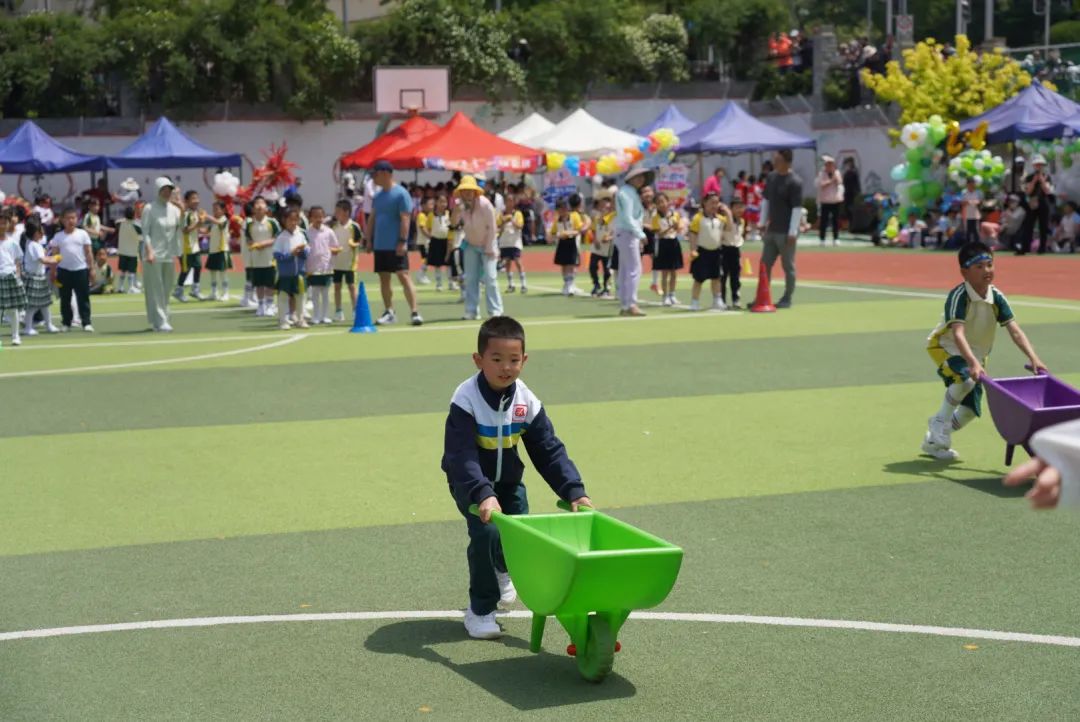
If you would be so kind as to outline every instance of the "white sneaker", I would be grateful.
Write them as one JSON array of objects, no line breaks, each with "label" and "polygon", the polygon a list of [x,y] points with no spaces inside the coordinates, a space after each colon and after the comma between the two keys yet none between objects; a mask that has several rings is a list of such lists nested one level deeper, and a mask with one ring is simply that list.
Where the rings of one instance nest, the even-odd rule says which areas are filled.
[{"label": "white sneaker", "polygon": [[427,275],[420,275],[417,282],[421,285],[429,285],[431,282]]},{"label": "white sneaker", "polygon": [[11,343],[13,346],[17,346],[21,345],[21,341],[20,337],[16,336],[11,338]]},{"label": "white sneaker", "polygon": [[170,324],[164,323],[159,327],[159,331],[165,333],[170,333],[174,331]]},{"label": "white sneaker", "polygon": [[264,315],[271,317],[276,317],[278,313],[277,305],[269,305],[265,310]]},{"label": "white sneaker", "polygon": [[173,297],[179,302],[183,303],[187,303],[187,298],[184,296],[182,288],[178,288],[173,292]]},{"label": "white sneaker", "polygon": [[662,303],[663,306],[668,307],[673,305],[672,298],[669,296],[664,296]]},{"label": "white sneaker", "polygon": [[509,573],[496,571],[496,575],[500,591],[500,602],[507,604],[514,602],[517,598],[517,592]]},{"label": "white sneaker", "polygon": [[467,321],[475,321],[479,319],[479,317],[480,316],[476,315],[467,314],[462,317],[462,320]]},{"label": "white sneaker", "polygon": [[59,328],[51,324],[49,324],[47,328],[47,332],[51,334],[55,334],[61,331],[60,330]]},{"label": "white sneaker", "polygon": [[92,333],[95,331],[94,330],[92,326],[93,325],[87,324],[82,327],[82,331]]},{"label": "white sneaker", "polygon": [[28,336],[35,336],[39,335],[39,333],[36,329],[32,328],[28,329],[30,330],[24,330],[23,335]]},{"label": "white sneaker", "polygon": [[70,326],[61,326],[59,330],[60,333],[66,333],[70,332],[71,328]]},{"label": "white sneaker", "polygon": [[700,304],[698,299],[692,299],[689,306],[689,311],[700,311]]},{"label": "white sneaker", "polygon": [[499,638],[502,634],[502,630],[497,623],[494,612],[484,615],[476,615],[470,607],[466,609],[464,619],[464,625],[469,636],[476,639],[494,639]]},{"label": "white sneaker", "polygon": [[296,325],[296,327],[306,329],[310,327],[306,319],[305,320],[302,316]]},{"label": "white sneaker", "polygon": [[331,325],[333,324],[333,320],[329,317],[324,317],[321,321],[322,324],[327,325]]},{"label": "white sneaker", "polygon": [[344,322],[345,318],[343,310],[338,310],[335,314],[335,320],[340,322]]},{"label": "white sneaker", "polygon": [[421,314],[418,312],[412,312],[411,317],[411,324],[414,326],[419,326],[423,324],[423,320]]},{"label": "white sneaker", "polygon": [[928,427],[927,438],[931,444],[937,447],[948,449],[951,445],[951,419],[949,425],[935,414],[928,421]]},{"label": "white sneaker", "polygon": [[291,326],[288,322],[284,322],[279,324],[278,328],[281,330],[286,331],[291,330]]},{"label": "white sneaker", "polygon": [[396,315],[394,311],[388,309],[375,321],[376,325],[386,325],[396,323]]},{"label": "white sneaker", "polygon": [[949,461],[958,459],[960,454],[951,448],[939,446],[931,441],[931,433],[928,431],[925,436],[921,448],[922,452],[936,459]]},{"label": "white sneaker", "polygon": [[727,306],[722,299],[716,298],[710,310],[719,311],[727,311]]}]

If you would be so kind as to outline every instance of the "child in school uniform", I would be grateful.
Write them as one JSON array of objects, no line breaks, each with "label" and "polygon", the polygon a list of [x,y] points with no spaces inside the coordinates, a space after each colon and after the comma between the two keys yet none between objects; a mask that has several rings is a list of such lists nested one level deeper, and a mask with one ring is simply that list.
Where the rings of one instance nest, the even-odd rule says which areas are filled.
[{"label": "child in school uniform", "polygon": [[978,240],[963,245],[957,256],[963,281],[949,292],[945,300],[943,317],[931,333],[926,347],[940,377],[947,387],[941,409],[930,418],[921,448],[923,453],[941,460],[954,460],[959,456],[951,446],[951,435],[981,415],[982,380],[998,327],[1004,328],[1017,348],[1026,356],[1033,374],[1043,373],[1047,370],[1020,327],[1006,298],[993,283],[995,279],[994,256],[990,248]]},{"label": "child in school uniform", "polygon": [[344,321],[345,317],[342,305],[342,284],[347,287],[351,304],[350,308],[355,309],[357,298],[357,288],[355,278],[358,253],[362,246],[363,234],[360,225],[352,217],[352,202],[346,199],[337,202],[331,227],[336,239],[336,250],[332,246],[333,262],[333,275],[335,310],[335,320]]},{"label": "child in school uniform", "polygon": [[[448,268],[450,264],[449,257],[450,251],[449,242],[451,219],[448,204],[448,200],[446,194],[440,194],[434,200],[432,207],[432,212],[425,215],[426,230],[429,240],[427,263],[433,270],[435,281],[436,291],[442,291],[442,276],[444,268]],[[453,291],[452,282],[448,281],[451,285]]]},{"label": "child in school uniform", "polygon": [[723,224],[720,251],[721,275],[720,279],[721,293],[721,305],[726,305],[728,297],[727,292],[729,285],[731,292],[731,310],[741,310],[740,300],[741,278],[741,248],[744,242],[746,230],[745,205],[739,198],[734,198],[730,209],[720,202],[718,212],[726,218],[731,216],[731,222]]},{"label": "child in school uniform", "polygon": [[45,247],[45,236],[42,224],[36,219],[32,218],[27,220],[24,231],[26,246],[23,256],[23,276],[27,298],[24,334],[33,337],[39,333],[34,327],[34,318],[40,313],[48,333],[58,333],[59,329],[52,323],[50,309],[52,302],[52,284],[49,278],[48,269],[59,262],[56,257],[47,255]]},{"label": "child in school uniform", "polygon": [[[593,282],[592,297],[610,298],[611,256],[614,250],[614,214],[612,210],[612,202],[613,188],[599,191],[596,198],[597,212],[594,223],[594,237],[589,266],[590,275]],[[602,268],[603,273],[602,280],[600,273]]]},{"label": "child in school uniform", "polygon": [[105,248],[99,248],[95,256],[95,280],[90,284],[89,293],[93,295],[100,295],[114,292],[114,278],[112,269],[108,261],[108,256]]},{"label": "child in school uniform", "polygon": [[281,232],[281,228],[277,221],[268,214],[267,200],[258,196],[253,202],[251,218],[248,219],[245,230],[245,243],[249,251],[250,262],[252,267],[252,284],[257,298],[255,315],[260,317],[273,316],[273,297],[276,284],[273,251],[274,241]]},{"label": "child in school uniform", "polygon": [[1060,220],[1051,239],[1051,249],[1055,252],[1075,252],[1077,236],[1080,231],[1080,215],[1077,211],[1076,204],[1072,201],[1067,201],[1063,207]]},{"label": "child in school uniform", "polygon": [[307,239],[309,247],[306,265],[308,287],[310,288],[313,302],[312,324],[332,324],[329,308],[329,288],[333,275],[333,262],[336,250],[340,254],[341,247],[335,232],[324,224],[326,211],[320,206],[314,206],[308,212],[309,224]]},{"label": "child in school uniform", "polygon": [[[494,613],[499,602],[509,603],[516,599],[516,591],[507,570],[497,529],[491,522],[491,513],[528,514],[528,498],[521,478],[525,467],[519,457],[519,441],[547,485],[576,512],[581,507],[592,507],[579,472],[553,428],[543,404],[519,378],[528,356],[525,351],[525,333],[520,323],[508,316],[495,316],[481,325],[473,361],[479,372],[460,384],[453,394],[445,426],[441,467],[458,510],[466,518],[468,533],[469,603],[463,623],[470,638],[493,639],[502,635]],[[476,504],[475,515],[469,508]]]},{"label": "child in school uniform", "polygon": [[657,251],[654,260],[654,269],[659,270],[661,274],[661,288],[664,306],[673,306],[678,304],[675,294],[678,270],[684,266],[680,236],[684,226],[684,219],[674,207],[666,194],[661,193],[656,196],[656,213],[653,218],[653,230],[656,237]]},{"label": "child in school uniform", "polygon": [[277,266],[278,320],[280,330],[288,330],[294,322],[298,328],[308,328],[303,309],[305,261],[309,248],[305,233],[299,228],[300,212],[294,208],[289,208],[283,215],[284,227],[273,242],[272,253]]},{"label": "child in school uniform", "polygon": [[189,293],[190,297],[196,300],[204,300],[200,294],[200,282],[202,266],[201,259],[201,247],[199,243],[199,229],[203,222],[203,218],[199,210],[199,204],[200,200],[197,192],[189,189],[184,196],[184,209],[181,215],[182,237],[182,249],[179,257],[180,265],[180,272],[177,278],[177,286],[174,292],[174,297],[181,302],[186,302],[184,295],[184,289],[185,281],[190,270],[192,276],[192,287]]},{"label": "child in school uniform", "polygon": [[414,220],[416,244],[421,260],[420,268],[417,274],[417,282],[423,285],[430,284],[430,279],[427,274],[428,266],[428,255],[430,243],[430,221],[429,217],[434,211],[434,197],[422,198],[419,203],[415,203],[413,207],[419,209]]},{"label": "child in school uniform", "polygon": [[253,276],[251,253],[246,237],[247,223],[253,212],[253,202],[244,205],[244,216],[240,238],[240,259],[244,269],[245,279],[243,293],[239,304],[240,308],[253,308],[257,306],[256,293],[252,282]]},{"label": "child in school uniform", "polygon": [[[215,200],[212,206],[212,212],[204,221],[204,227],[209,227],[208,251],[206,267],[211,279],[211,299],[219,301],[229,301],[229,289],[227,271],[232,268],[229,227],[229,220],[224,201]],[[220,286],[220,296],[218,291]]]},{"label": "child in school uniform", "polygon": [[6,316],[11,325],[11,343],[15,346],[21,345],[20,332],[20,314],[27,308],[27,298],[22,278],[22,254],[18,239],[8,232],[11,226],[7,217],[0,219],[0,316]]},{"label": "child in school uniform", "polygon": [[87,204],[87,209],[82,219],[81,226],[91,238],[93,252],[96,254],[97,250],[103,247],[107,234],[112,232],[114,229],[102,225],[100,214],[100,201],[95,198],[91,198]]},{"label": "child in school uniform", "polygon": [[526,277],[522,262],[522,253],[523,247],[522,230],[524,226],[524,217],[521,211],[516,210],[512,202],[507,204],[507,209],[497,217],[497,227],[500,229],[498,243],[508,282],[506,292],[511,294],[515,291],[513,270],[516,265],[522,293],[527,293]]},{"label": "child in school uniform", "polygon": [[137,293],[140,289],[137,279],[138,265],[138,250],[142,232],[138,219],[141,214],[141,203],[133,206],[126,206],[123,211],[124,217],[117,222],[118,247],[118,267],[119,277],[117,283],[117,293]]},{"label": "child in school uniform", "polygon": [[565,198],[559,198],[556,202],[556,215],[550,230],[550,236],[558,241],[554,257],[554,263],[561,267],[564,284],[561,292],[563,296],[571,296],[575,294],[576,290],[573,285],[576,268],[580,260],[580,242],[583,225],[580,216],[571,212],[569,201]]},{"label": "child in school uniform", "polygon": [[651,186],[643,186],[639,192],[643,210],[643,228],[646,238],[645,242],[641,247],[640,252],[642,257],[648,256],[651,260],[652,266],[652,279],[649,289],[658,295],[662,294],[659,287],[659,270],[655,266],[657,248],[656,235],[654,230],[656,213],[655,198],[655,192]]},{"label": "child in school uniform", "polygon": [[712,310],[721,311],[727,309],[721,293],[721,248],[724,226],[734,222],[729,210],[725,208],[725,215],[719,215],[721,205],[718,194],[711,193],[703,199],[703,209],[691,220],[689,237],[691,252],[691,264],[690,268],[693,279],[690,308],[691,311],[700,311],[700,297],[702,286],[707,280],[710,284],[713,300]]}]

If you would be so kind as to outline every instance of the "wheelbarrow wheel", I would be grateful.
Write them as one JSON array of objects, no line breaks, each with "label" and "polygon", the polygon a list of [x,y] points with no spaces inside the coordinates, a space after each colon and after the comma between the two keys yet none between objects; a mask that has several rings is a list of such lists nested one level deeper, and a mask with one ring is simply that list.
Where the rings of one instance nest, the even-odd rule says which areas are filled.
[{"label": "wheelbarrow wheel", "polygon": [[599,615],[589,616],[587,636],[587,642],[584,650],[578,650],[576,658],[579,671],[583,678],[589,681],[597,683],[602,682],[611,671],[613,666],[615,650],[615,640],[607,620]]}]

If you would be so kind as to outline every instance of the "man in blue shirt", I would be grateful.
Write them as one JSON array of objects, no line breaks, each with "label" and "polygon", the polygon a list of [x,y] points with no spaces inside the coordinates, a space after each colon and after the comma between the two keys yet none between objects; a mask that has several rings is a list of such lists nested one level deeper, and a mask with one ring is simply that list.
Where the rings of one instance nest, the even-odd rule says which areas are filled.
[{"label": "man in blue shirt", "polygon": [[637,290],[642,268],[640,249],[640,241],[646,237],[643,226],[644,211],[640,198],[641,189],[649,185],[655,177],[654,170],[642,167],[635,167],[627,173],[624,183],[619,188],[616,195],[615,235],[614,240],[618,253],[619,263],[617,279],[617,288],[620,304],[620,316],[631,316],[638,317],[647,315],[638,307]]},{"label": "man in blue shirt", "polygon": [[414,326],[422,325],[423,320],[418,311],[416,292],[408,271],[407,241],[411,219],[412,201],[410,194],[404,187],[394,182],[392,165],[387,160],[379,160],[374,165],[373,181],[380,190],[375,194],[367,222],[366,237],[373,240],[370,249],[374,254],[374,270],[379,275],[381,293],[385,308],[384,312],[375,322],[380,325],[396,323],[396,316],[393,308],[392,275],[397,276],[411,311],[411,321]]}]

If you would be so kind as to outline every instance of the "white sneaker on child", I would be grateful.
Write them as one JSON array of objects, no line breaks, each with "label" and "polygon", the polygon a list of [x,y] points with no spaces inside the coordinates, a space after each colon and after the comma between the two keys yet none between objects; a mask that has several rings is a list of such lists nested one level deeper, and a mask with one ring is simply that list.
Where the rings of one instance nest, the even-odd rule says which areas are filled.
[{"label": "white sneaker on child", "polygon": [[335,319],[340,322],[344,322],[345,318],[343,310],[338,310],[335,314]]},{"label": "white sneaker on child", "polygon": [[32,328],[31,328],[27,330],[24,330],[23,335],[28,336],[35,336],[39,335],[39,333],[36,329]]},{"label": "white sneaker on child", "polygon": [[951,445],[951,419],[948,423],[940,418],[937,414],[928,419],[928,427],[927,438],[930,443],[936,446],[948,449]]},{"label": "white sneaker on child", "polygon": [[496,575],[500,591],[500,602],[507,604],[514,602],[517,598],[517,592],[512,580],[508,572],[502,572],[496,571]]},{"label": "white sneaker on child", "polygon": [[692,311],[700,311],[700,304],[698,299],[692,299],[690,303],[689,310]]},{"label": "white sneaker on child", "polygon": [[502,635],[502,630],[496,621],[494,612],[484,615],[478,615],[473,612],[471,606],[465,610],[464,621],[464,625],[469,636],[476,639],[496,639]]},{"label": "white sneaker on child", "polygon": [[931,433],[928,431],[925,436],[921,448],[922,452],[936,459],[949,461],[959,459],[959,454],[955,450],[945,446],[940,446],[934,443],[931,439]]}]

